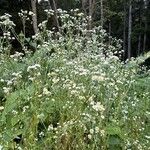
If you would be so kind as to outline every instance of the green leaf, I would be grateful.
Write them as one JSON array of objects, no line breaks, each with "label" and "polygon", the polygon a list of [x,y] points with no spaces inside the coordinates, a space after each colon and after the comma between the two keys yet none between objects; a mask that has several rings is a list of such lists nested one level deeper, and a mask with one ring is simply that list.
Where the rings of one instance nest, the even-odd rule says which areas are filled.
[{"label": "green leaf", "polygon": [[14,111],[18,106],[19,108],[19,104],[23,102],[24,102],[25,99],[29,96],[33,94],[34,94],[35,89],[34,86],[35,85],[32,85],[30,86],[25,89],[21,89],[14,92],[7,97],[6,98],[5,108],[2,114],[2,122],[5,122],[6,120],[6,116],[10,111],[11,113],[13,109]]},{"label": "green leaf", "polygon": [[106,131],[108,135],[117,135],[122,139],[124,139],[124,133],[119,126],[112,124],[111,124],[106,127]]},{"label": "green leaf", "polygon": [[26,38],[24,39],[28,42],[30,42],[31,39],[30,38]]},{"label": "green leaf", "polygon": [[115,135],[110,135],[109,138],[108,142],[110,146],[111,145],[120,145],[121,143],[121,138],[120,140],[119,136]]},{"label": "green leaf", "polygon": [[107,143],[108,145],[108,150],[122,150],[122,143],[121,139],[117,136],[111,135],[111,137],[110,135]]},{"label": "green leaf", "polygon": [[11,141],[19,135],[21,135],[23,131],[21,130],[23,129],[19,129],[15,131],[10,130],[12,129],[8,129],[6,130],[8,131],[4,132],[3,137],[4,140],[8,142],[10,142]]}]

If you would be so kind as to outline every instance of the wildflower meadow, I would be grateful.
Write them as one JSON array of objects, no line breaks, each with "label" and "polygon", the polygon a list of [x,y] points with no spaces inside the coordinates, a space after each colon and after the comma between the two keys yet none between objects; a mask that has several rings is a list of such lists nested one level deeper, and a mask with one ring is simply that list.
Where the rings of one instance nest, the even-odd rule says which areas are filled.
[{"label": "wildflower meadow", "polygon": [[[25,38],[25,33],[26,25],[23,33],[17,34],[14,29],[16,25],[11,21],[11,17],[8,13],[0,17],[0,27],[4,33],[0,38],[0,150],[150,150],[150,78],[149,71],[138,65],[150,55],[146,54],[137,58],[131,58],[130,60],[122,61],[122,41],[113,37],[109,36],[105,30],[100,27],[95,27],[91,30],[88,30],[88,20],[84,15],[77,10],[73,10],[69,13],[58,8],[59,15],[58,16],[61,21],[61,28],[57,31],[54,29],[51,30],[47,29],[47,19],[38,25],[38,34],[29,38]],[[20,42],[23,52],[17,52],[11,53],[11,41],[15,38]],[[19,14],[25,25],[26,20],[29,20],[32,12],[22,11]],[[37,50],[34,51],[26,46],[27,41]],[[48,17],[54,13],[51,9],[46,11]]]}]

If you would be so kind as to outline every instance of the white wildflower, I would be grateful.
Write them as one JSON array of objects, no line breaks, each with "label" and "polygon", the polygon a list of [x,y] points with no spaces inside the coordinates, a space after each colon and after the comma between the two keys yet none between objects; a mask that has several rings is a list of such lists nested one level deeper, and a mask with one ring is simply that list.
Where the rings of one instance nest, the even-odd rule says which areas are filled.
[{"label": "white wildflower", "polygon": [[37,118],[42,119],[44,118],[44,114],[42,113],[38,115],[37,114]]},{"label": "white wildflower", "polygon": [[92,106],[92,107],[94,110],[103,112],[105,109],[103,105],[99,102],[97,102],[97,103]]},{"label": "white wildflower", "polygon": [[49,92],[47,88],[43,88],[43,95],[50,95],[51,94],[50,90]]},{"label": "white wildflower", "polygon": [[4,149],[3,148],[2,144],[1,146],[0,144],[0,150]]},{"label": "white wildflower", "polygon": [[94,132],[94,130],[92,129],[90,129],[90,133],[93,134]]},{"label": "white wildflower", "polygon": [[86,98],[83,96],[79,96],[79,100],[84,100]]},{"label": "white wildflower", "polygon": [[48,131],[50,131],[54,129],[53,126],[54,125],[49,125],[48,127]]},{"label": "white wildflower", "polygon": [[3,87],[3,90],[5,94],[8,94],[9,93],[11,89],[6,87]]},{"label": "white wildflower", "polygon": [[145,138],[150,139],[150,136],[146,135],[145,134]]},{"label": "white wildflower", "polygon": [[27,71],[28,72],[33,69],[35,69],[35,70],[41,67],[39,64],[34,64],[36,65],[28,66]]},{"label": "white wildflower", "polygon": [[88,134],[88,138],[91,139],[92,139],[92,135],[90,134]]},{"label": "white wildflower", "polygon": [[31,11],[29,11],[29,15],[34,16],[35,14]]},{"label": "white wildflower", "polygon": [[93,77],[92,75],[92,80],[95,81],[104,81],[106,79],[102,76],[94,75]]},{"label": "white wildflower", "polygon": [[4,79],[0,79],[0,82],[5,82],[5,80]]},{"label": "white wildflower", "polygon": [[98,133],[99,131],[99,127],[95,127],[95,132]]},{"label": "white wildflower", "polygon": [[4,107],[2,106],[0,106],[0,111],[4,110]]},{"label": "white wildflower", "polygon": [[103,137],[105,135],[105,131],[103,130],[100,131],[100,132]]},{"label": "white wildflower", "polygon": [[59,82],[59,78],[53,78],[52,81],[54,84],[58,83]]},{"label": "white wildflower", "polygon": [[13,84],[13,81],[12,80],[8,80],[7,83],[8,86]]},{"label": "white wildflower", "polygon": [[93,101],[94,96],[92,95],[92,96],[88,98],[90,99],[88,99],[90,102]]}]

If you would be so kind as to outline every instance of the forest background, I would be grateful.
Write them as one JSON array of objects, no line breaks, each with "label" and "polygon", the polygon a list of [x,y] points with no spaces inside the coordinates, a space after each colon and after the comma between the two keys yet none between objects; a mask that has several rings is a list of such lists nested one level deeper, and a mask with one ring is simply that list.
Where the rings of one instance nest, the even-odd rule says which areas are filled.
[{"label": "forest background", "polygon": [[[7,12],[12,15],[12,19],[16,25],[15,29],[17,33],[20,33],[23,29],[22,23],[18,13],[21,9],[24,10],[33,11],[37,15],[31,19],[33,19],[33,25],[27,21],[26,32],[26,37],[30,37],[36,33],[38,24],[45,20],[47,16],[46,17],[45,9],[53,9],[55,12],[55,16],[49,19],[48,28],[58,27],[60,22],[56,19],[57,17],[57,9],[60,8],[64,10],[71,11],[69,10],[77,8],[86,15],[91,17],[91,21],[89,21],[89,28],[100,25],[105,29],[106,29],[110,36],[115,37],[118,39],[122,39],[123,43],[124,54],[123,58],[126,59],[126,58],[135,57],[143,53],[148,51],[150,48],[150,0],[44,0],[39,1],[33,0],[0,0],[0,16]],[[16,42],[13,46],[17,46]]]}]

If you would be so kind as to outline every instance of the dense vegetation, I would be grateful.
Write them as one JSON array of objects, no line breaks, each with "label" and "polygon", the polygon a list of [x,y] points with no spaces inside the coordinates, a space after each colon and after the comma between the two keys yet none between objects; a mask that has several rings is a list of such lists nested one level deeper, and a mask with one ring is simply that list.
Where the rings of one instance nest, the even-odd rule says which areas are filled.
[{"label": "dense vegetation", "polygon": [[[107,34],[105,30],[100,27],[95,27],[91,30],[87,29],[88,23],[83,14],[74,9],[71,16],[66,11],[59,10],[59,17],[62,24],[59,33],[46,28],[47,21],[42,22],[39,26],[39,32],[30,39],[25,37],[23,33],[17,35],[14,30],[14,25],[8,14],[0,17],[1,20],[0,25],[5,34],[0,40],[0,133],[0,149],[5,150],[13,149],[24,150],[34,149],[55,150],[108,150],[126,150],[150,150],[150,145],[149,141],[150,137],[149,131],[150,107],[149,99],[150,101],[150,77],[148,71],[141,70],[138,64],[142,63],[149,55],[142,56],[136,59],[127,60],[125,63],[120,60],[122,54],[121,41],[111,37]],[[25,54],[17,52],[11,54],[11,41],[13,38],[10,32],[18,39]],[[25,44],[29,40],[31,46],[36,47],[36,51],[32,52]],[[22,12],[19,16],[26,16],[29,12]],[[54,12],[50,10],[46,13],[53,15]]]}]

